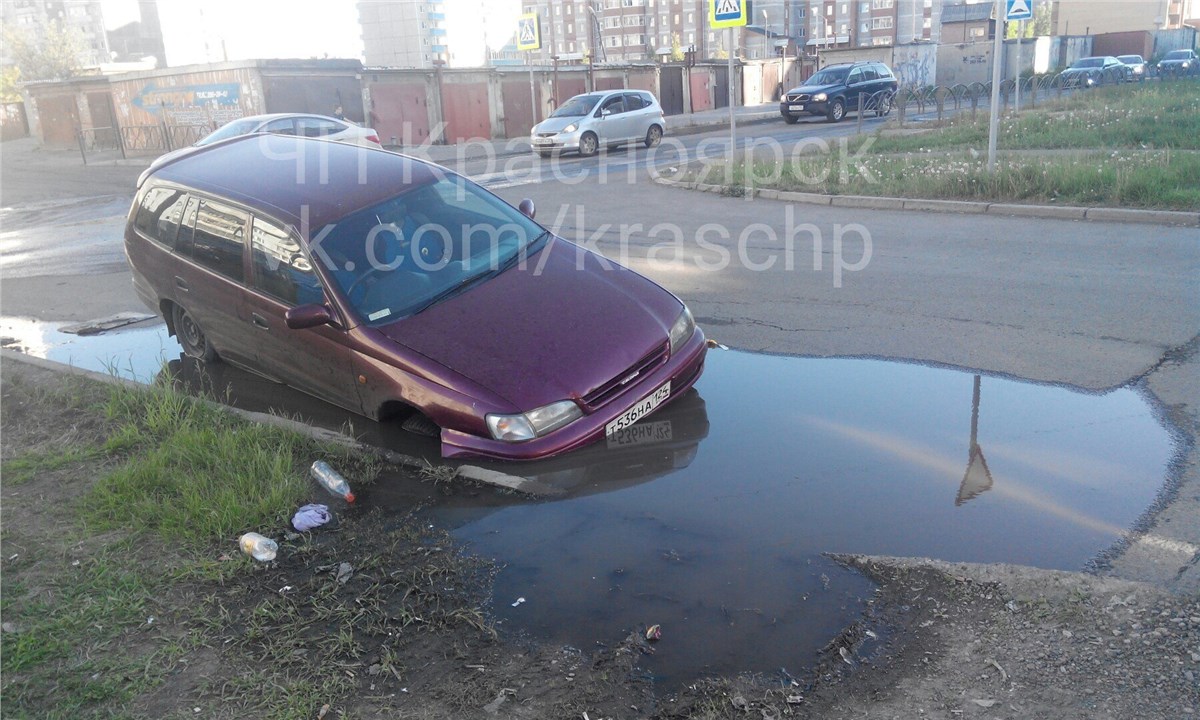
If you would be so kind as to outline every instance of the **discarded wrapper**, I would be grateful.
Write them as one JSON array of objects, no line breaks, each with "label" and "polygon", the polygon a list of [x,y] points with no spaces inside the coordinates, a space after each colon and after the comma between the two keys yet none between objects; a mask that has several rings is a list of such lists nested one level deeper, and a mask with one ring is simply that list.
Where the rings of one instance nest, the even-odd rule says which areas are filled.
[{"label": "discarded wrapper", "polygon": [[662,633],[660,625],[654,624],[648,628],[645,634],[646,639],[651,642],[661,640]]}]

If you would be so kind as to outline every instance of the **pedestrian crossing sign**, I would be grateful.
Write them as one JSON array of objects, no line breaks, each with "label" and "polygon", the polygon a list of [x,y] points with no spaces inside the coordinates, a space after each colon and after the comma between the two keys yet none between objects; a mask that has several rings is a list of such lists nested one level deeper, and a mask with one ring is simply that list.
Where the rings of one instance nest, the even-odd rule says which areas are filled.
[{"label": "pedestrian crossing sign", "polygon": [[746,26],[747,22],[747,0],[709,0],[709,26],[714,29]]},{"label": "pedestrian crossing sign", "polygon": [[1026,20],[1031,19],[1033,15],[1031,7],[1032,0],[1007,0],[1005,20],[1010,21]]},{"label": "pedestrian crossing sign", "polygon": [[517,49],[522,51],[529,50],[537,50],[541,48],[540,35],[540,29],[538,17],[537,13],[528,13],[520,16],[518,21],[517,44]]}]

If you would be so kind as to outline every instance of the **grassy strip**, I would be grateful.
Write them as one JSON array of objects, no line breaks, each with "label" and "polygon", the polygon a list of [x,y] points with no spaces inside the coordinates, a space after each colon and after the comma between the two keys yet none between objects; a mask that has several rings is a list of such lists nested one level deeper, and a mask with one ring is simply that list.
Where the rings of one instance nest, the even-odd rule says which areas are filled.
[{"label": "grassy strip", "polygon": [[[1084,149],[1089,148],[1200,149],[1200,82],[1165,82],[1107,87],[1085,92],[1076,92],[1060,100],[1054,100],[1016,116],[1002,118],[998,141],[1000,149]],[[942,150],[986,149],[988,134],[988,114],[981,111],[973,121],[968,112],[956,116],[942,128],[928,133],[874,137],[870,150],[875,154]],[[858,149],[865,139],[851,146]]]},{"label": "grassy strip", "polygon": [[[161,681],[184,651],[200,639],[185,628],[206,611],[173,598],[181,579],[228,580],[252,569],[252,562],[237,555],[232,542],[241,531],[283,526],[288,514],[311,492],[305,469],[313,457],[328,457],[355,482],[374,475],[374,464],[284,430],[249,423],[169,387],[133,388],[73,380],[54,390],[5,386],[5,406],[36,405],[53,409],[49,416],[88,427],[90,435],[54,454],[28,436],[30,450],[4,461],[5,484],[16,477],[35,493],[50,488],[70,488],[46,514],[46,524],[25,525],[18,536],[7,523],[3,537],[6,570],[0,578],[0,606],[7,629],[0,637],[0,665],[6,718],[128,717],[127,704]],[[218,564],[204,558],[215,546],[226,550],[236,561]],[[63,437],[62,428],[45,428],[51,437]]]},{"label": "grassy strip", "polygon": [[1163,152],[1128,154],[1103,153],[1053,157],[1013,156],[999,159],[995,173],[988,173],[985,161],[968,155],[867,157],[851,163],[838,156],[824,156],[781,165],[760,161],[751,166],[749,178],[745,163],[735,165],[729,173],[715,166],[706,181],[719,177],[734,195],[750,187],[833,194],[1019,202],[1092,206],[1096,205],[1181,210],[1200,210],[1200,154]]}]

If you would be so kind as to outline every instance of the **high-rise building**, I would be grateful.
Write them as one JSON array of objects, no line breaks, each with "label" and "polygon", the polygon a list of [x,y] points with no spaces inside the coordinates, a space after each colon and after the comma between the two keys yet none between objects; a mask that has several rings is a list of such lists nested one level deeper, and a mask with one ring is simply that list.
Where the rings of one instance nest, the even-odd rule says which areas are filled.
[{"label": "high-rise building", "polygon": [[111,61],[100,0],[1,0],[2,13],[0,17],[5,28],[40,34],[53,23],[76,30],[84,41],[79,60],[81,66],[94,66]]},{"label": "high-rise building", "polygon": [[942,0],[809,0],[809,22],[807,46],[819,48],[854,48],[938,41]]}]

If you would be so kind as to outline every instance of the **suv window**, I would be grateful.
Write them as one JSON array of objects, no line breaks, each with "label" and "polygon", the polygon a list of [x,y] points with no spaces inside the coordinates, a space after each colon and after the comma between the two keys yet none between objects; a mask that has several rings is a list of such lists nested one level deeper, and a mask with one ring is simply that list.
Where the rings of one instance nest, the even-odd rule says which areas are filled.
[{"label": "suv window", "polygon": [[251,256],[254,273],[253,287],[289,305],[298,305],[324,302],[324,295],[311,263],[301,250],[300,244],[285,228],[262,218],[254,217],[251,235]]},{"label": "suv window", "polygon": [[333,121],[317,118],[300,118],[296,120],[297,132],[298,135],[309,137],[319,137],[341,132],[345,127]]},{"label": "suv window", "polygon": [[249,217],[245,211],[208,200],[201,200],[196,214],[192,240],[191,255],[196,262],[240,283],[244,278],[243,259],[244,229]]}]

